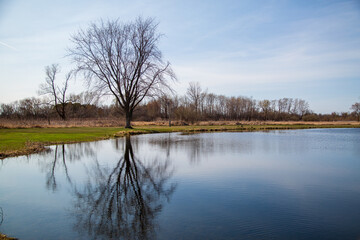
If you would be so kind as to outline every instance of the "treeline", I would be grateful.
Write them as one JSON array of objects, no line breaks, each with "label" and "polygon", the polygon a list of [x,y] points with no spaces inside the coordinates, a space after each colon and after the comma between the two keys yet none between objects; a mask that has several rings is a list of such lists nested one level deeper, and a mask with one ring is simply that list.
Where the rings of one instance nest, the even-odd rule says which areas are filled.
[{"label": "treeline", "polygon": [[[221,120],[244,121],[253,121],[258,120],[265,121],[269,120],[276,121],[337,121],[344,120],[349,121],[358,120],[358,113],[354,110],[353,112],[349,112],[326,114],[318,114],[313,112],[309,107],[308,102],[302,99],[284,98],[273,100],[256,100],[252,98],[239,96],[237,97],[231,97],[209,93],[201,88],[198,83],[190,83],[187,92],[184,96],[170,95],[163,95],[152,99],[139,106],[134,113],[134,120],[148,121],[165,120],[174,120],[181,121],[185,123],[193,123],[197,121],[214,121]],[[115,118],[121,118],[125,117],[117,104],[103,105],[98,103],[99,98],[93,93],[85,92],[77,95],[70,95],[67,101],[63,104],[64,110],[68,119]],[[8,104],[0,104],[0,118],[11,119],[47,119],[50,123],[52,119],[59,119],[60,117],[57,111],[57,106],[50,104],[48,99],[44,98],[28,98]]]},{"label": "treeline", "polygon": [[62,119],[57,112],[57,108],[64,104],[64,112],[66,112],[67,119],[78,118],[100,118],[113,116],[118,118],[119,114],[119,110],[112,105],[108,106],[101,106],[95,101],[94,103],[94,95],[87,92],[85,92],[78,95],[71,95],[69,99],[66,103],[55,105],[50,103],[49,99],[43,98],[37,98],[33,97],[13,102],[9,104],[0,104],[0,118],[7,119],[33,120],[40,119],[47,119],[50,124],[51,119]]}]

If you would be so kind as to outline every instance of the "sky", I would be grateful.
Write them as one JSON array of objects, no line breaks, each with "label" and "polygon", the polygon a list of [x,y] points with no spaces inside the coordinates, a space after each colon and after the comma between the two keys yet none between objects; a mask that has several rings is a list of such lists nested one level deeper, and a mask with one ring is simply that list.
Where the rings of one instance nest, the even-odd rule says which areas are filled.
[{"label": "sky", "polygon": [[[118,19],[124,22],[132,21],[138,16],[155,18],[158,23],[158,32],[164,34],[159,44],[165,60],[170,61],[178,79],[173,89],[179,94],[184,94],[190,82],[199,82],[202,88],[209,92],[231,96],[244,96],[258,99],[300,98],[309,102],[311,110],[318,113],[347,112],[353,103],[360,102],[360,0],[339,1],[295,0],[258,1],[248,0],[130,0],[104,0],[100,1],[78,0],[47,1],[43,0],[0,0],[0,103],[8,103],[28,97],[37,97],[38,86],[45,81],[45,66],[57,63],[61,65],[63,75],[74,66],[67,54],[67,49],[71,47],[70,36],[91,23],[104,19]],[[77,93],[86,89],[81,79],[76,79],[70,87],[70,91]]]}]

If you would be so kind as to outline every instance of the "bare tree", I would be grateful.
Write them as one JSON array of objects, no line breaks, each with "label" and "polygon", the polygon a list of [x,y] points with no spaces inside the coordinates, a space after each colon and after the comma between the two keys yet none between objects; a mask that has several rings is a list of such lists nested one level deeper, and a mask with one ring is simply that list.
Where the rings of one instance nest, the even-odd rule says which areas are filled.
[{"label": "bare tree", "polygon": [[351,107],[351,108],[354,112],[358,119],[359,122],[360,120],[360,102],[358,102],[354,103]]},{"label": "bare tree", "polygon": [[187,91],[187,96],[189,100],[189,101],[194,109],[196,114],[198,114],[200,111],[202,107],[204,100],[206,96],[206,91],[203,91],[199,83],[200,82],[190,82]]},{"label": "bare tree", "polygon": [[301,120],[305,114],[309,113],[310,109],[309,111],[309,106],[308,102],[304,101],[306,100],[299,99],[298,102],[298,110],[300,117]]},{"label": "bare tree", "polygon": [[104,22],[94,23],[90,25],[87,29],[80,29],[76,34],[71,37],[74,46],[69,50],[69,54],[77,64],[77,71],[82,72],[88,81],[89,86],[104,94],[109,94],[115,96],[116,100],[126,116],[126,128],[131,128],[131,123],[133,111],[145,97],[156,95],[165,88],[170,89],[168,83],[168,79],[176,79],[175,75],[170,66],[170,62],[163,62],[162,54],[158,47],[158,43],[161,35],[157,33],[157,25],[152,18],[144,19],[139,17],[134,22],[122,23],[117,20]]},{"label": "bare tree", "polygon": [[171,122],[173,114],[173,110],[174,111],[178,104],[178,100],[177,98],[173,98],[171,95],[167,94],[163,94],[160,98],[161,107],[165,115],[168,119],[168,124],[170,128],[171,126]]},{"label": "bare tree", "polygon": [[268,120],[268,114],[271,109],[271,103],[270,101],[265,99],[266,100],[259,101],[258,104],[262,111],[264,115],[264,119],[265,121]]},{"label": "bare tree", "polygon": [[0,114],[1,112],[1,117],[8,118],[9,118],[14,114],[15,110],[15,109],[13,104],[1,104],[0,107],[1,109]]},{"label": "bare tree", "polygon": [[216,98],[217,96],[215,94],[211,93],[207,94],[206,93],[205,100],[205,111],[208,118],[211,117],[213,117],[215,110],[215,104]]},{"label": "bare tree", "polygon": [[66,105],[69,101],[66,94],[68,89],[70,79],[72,74],[70,72],[66,75],[65,80],[60,88],[55,82],[56,78],[56,75],[60,72],[60,68],[58,64],[53,64],[50,66],[46,66],[45,68],[46,78],[45,80],[46,82],[40,85],[39,94],[42,95],[46,95],[50,96],[50,99],[49,104],[52,104],[55,108],[56,111],[61,118],[61,119],[66,120]]}]

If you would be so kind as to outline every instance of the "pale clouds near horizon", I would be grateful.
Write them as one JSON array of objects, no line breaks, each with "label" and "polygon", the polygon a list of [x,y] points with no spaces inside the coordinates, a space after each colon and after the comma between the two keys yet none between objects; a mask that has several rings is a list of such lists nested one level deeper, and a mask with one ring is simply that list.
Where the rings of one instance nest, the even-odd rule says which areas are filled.
[{"label": "pale clouds near horizon", "polygon": [[[76,4],[68,0],[63,3],[39,1],[25,5],[18,1],[6,1],[5,5],[0,1],[0,8],[5,8],[10,10],[0,10],[6,16],[0,17],[0,41],[18,50],[18,51],[0,44],[0,103],[12,101],[27,97],[36,96],[37,87],[44,79],[44,67],[53,63],[59,63],[63,65],[64,72],[71,67],[69,59],[65,58],[66,53],[65,49],[70,45],[69,38],[77,29],[101,18],[107,19],[118,18],[125,21],[133,19],[138,15],[155,17],[159,24],[159,31],[165,34],[160,45],[166,59],[170,60],[179,79],[174,89],[180,94],[184,94],[189,82],[197,81],[210,92],[232,96],[251,96],[257,99],[274,99],[284,97],[302,98],[308,101],[315,112],[348,111],[352,103],[360,100],[360,29],[357,23],[360,22],[360,5],[355,1],[305,1],[301,4],[294,1],[263,1],[255,3],[251,1],[156,1],[134,1],[130,3],[123,1],[77,1]],[[81,83],[77,80],[76,91],[81,91]]]}]

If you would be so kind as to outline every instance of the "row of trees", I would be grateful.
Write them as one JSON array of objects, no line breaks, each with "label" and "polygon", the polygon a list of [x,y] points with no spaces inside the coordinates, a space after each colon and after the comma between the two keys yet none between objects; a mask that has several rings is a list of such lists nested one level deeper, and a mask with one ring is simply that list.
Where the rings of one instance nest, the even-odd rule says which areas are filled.
[{"label": "row of trees", "polygon": [[[94,104],[84,102],[81,97],[89,95],[86,93],[82,93],[78,95],[71,95],[71,98],[65,104],[61,104],[53,105],[49,104],[50,100],[46,98],[45,99],[37,98],[28,98],[11,103],[7,104],[0,104],[0,117],[6,119],[18,119],[22,120],[29,119],[46,119],[50,122],[51,119],[60,119],[65,120],[61,117],[63,116],[67,117],[64,119],[81,118],[96,118],[115,115],[111,111],[119,111],[109,106],[98,106]],[[57,109],[61,109],[61,114],[59,114]]]},{"label": "row of trees", "polygon": [[318,114],[313,112],[309,107],[308,102],[302,99],[284,98],[273,100],[258,100],[248,97],[239,96],[237,97],[231,97],[209,93],[201,88],[200,83],[190,83],[186,95],[170,97],[165,95],[157,99],[151,101],[140,107],[138,117],[142,117],[143,120],[166,119],[171,119],[189,122],[213,120],[232,120],[249,121],[253,120],[296,121],[300,120],[305,121],[320,121],[359,120],[360,112],[360,103],[356,103],[350,108],[354,111],[339,113],[334,112],[330,114]]},{"label": "row of trees", "polygon": [[[190,83],[185,95],[179,96],[174,94],[170,95],[164,94],[158,97],[153,98],[141,104],[137,107],[133,117],[138,120],[150,121],[159,120],[176,120],[184,122],[191,122],[213,120],[234,120],[238,121],[265,120],[286,121],[290,120],[319,121],[354,120],[359,120],[360,110],[360,103],[355,103],[351,108],[352,112],[335,113],[322,115],[323,114],[317,114],[310,110],[308,102],[302,99],[284,98],[273,100],[257,100],[252,98],[239,96],[237,97],[231,97],[209,93],[201,87],[199,83]],[[84,92],[78,95],[72,94],[67,94],[64,87],[60,88],[54,85],[54,89],[58,89],[56,93],[46,97],[40,98],[28,98],[8,104],[0,104],[0,117],[10,119],[49,119],[47,120],[58,118],[62,119],[73,118],[113,118],[126,117],[124,112],[120,111],[118,102],[114,100],[114,104],[106,105],[99,104],[99,96],[93,92]],[[45,86],[42,84],[40,93],[44,93]],[[68,86],[67,83],[62,86]],[[59,93],[63,93],[58,97]]]}]

